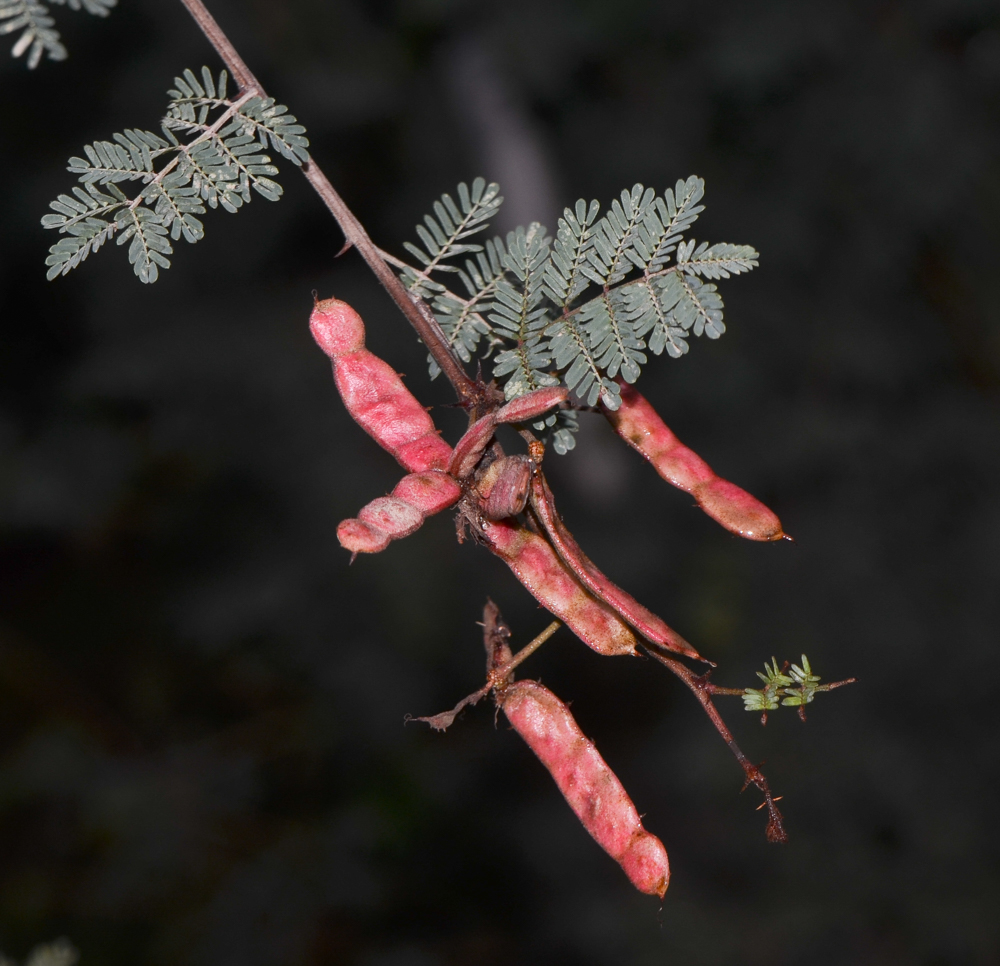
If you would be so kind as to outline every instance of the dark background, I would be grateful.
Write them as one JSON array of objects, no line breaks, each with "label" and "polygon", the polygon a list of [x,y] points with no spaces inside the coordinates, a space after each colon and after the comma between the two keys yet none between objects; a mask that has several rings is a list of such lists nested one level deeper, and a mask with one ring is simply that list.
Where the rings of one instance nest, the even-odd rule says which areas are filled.
[{"label": "dark background", "polygon": [[586,419],[577,450],[548,467],[565,516],[594,560],[720,664],[717,682],[746,687],[764,660],[808,654],[826,680],[857,675],[859,684],[816,701],[804,726],[786,708],[763,729],[735,698],[723,707],[744,746],[782,794],[791,843],[772,847],[736,764],[682,685],[648,660],[601,660],[563,631],[524,667],[567,699],[670,852],[674,878],[664,904],[638,894],[580,827],[533,756],[484,703],[442,736],[402,719],[446,708],[481,681],[480,609],[490,593],[524,644],[547,620],[506,569],[472,544],[456,545],[448,515],[349,569],[335,525],[392,486],[401,471],[347,417],[306,326],[313,289],[347,299],[367,318],[370,346],[404,373],[453,441],[463,425],[442,382],[426,383],[422,349],[355,253],[334,260],[343,238],[303,178],[282,161],[283,202],[206,215],[207,237],[150,288],[136,281],[121,248],[105,249],[69,277],[45,283],[43,261],[53,238],[38,227],[49,200],[72,185],[64,159],[123,127],[155,128],[174,73],[218,62],[179,3],[125,0],[106,22],[54,7],[71,59],[27,73],[21,61],[2,60],[0,470],[0,949],[20,960],[35,943],[65,934],[82,950],[82,964],[437,966],[652,964],[1000,964],[998,637],[1000,310],[1000,10],[991,2],[724,2],[217,0],[211,6],[265,86],[308,125],[314,155],[378,242],[396,252],[436,195],[482,172],[506,189],[504,228],[536,218],[553,228],[558,210],[582,195],[607,201],[637,180],[661,190],[694,172],[707,179],[707,207],[694,236],[756,245],[760,270],[721,284],[730,331],[679,360],[653,359],[640,385],[685,442],[777,510],[796,544],[754,545],[728,535],[622,446],[599,417]]}]

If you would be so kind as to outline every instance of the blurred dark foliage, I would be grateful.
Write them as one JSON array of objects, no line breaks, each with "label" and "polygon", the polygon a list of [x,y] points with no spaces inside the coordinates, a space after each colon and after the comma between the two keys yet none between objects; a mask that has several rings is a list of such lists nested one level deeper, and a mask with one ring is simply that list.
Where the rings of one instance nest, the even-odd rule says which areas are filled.
[{"label": "blurred dark foliage", "polygon": [[283,162],[284,201],[206,217],[208,235],[151,288],[138,283],[119,248],[103,251],[70,277],[44,282],[46,203],[73,183],[64,159],[122,127],[155,127],[174,73],[217,60],[178,3],[127,0],[104,22],[57,12],[71,58],[27,74],[21,62],[0,61],[4,198],[0,236],[2,507],[0,650],[0,949],[20,958],[37,942],[65,934],[82,950],[81,964],[429,966],[660,964],[996,966],[1000,961],[998,626],[1000,323],[1000,12],[989,0],[661,3],[644,0],[399,0],[218,0],[210,5],[263,83],[308,124],[315,156],[380,243],[397,252],[433,196],[481,173],[504,184],[510,220],[546,219],[581,195],[605,201],[637,180],[661,189],[694,172],[706,178],[708,211],[696,236],[756,245],[762,268],[723,285],[729,334],[648,368],[641,384],[685,442],[777,510],[797,543],[762,547],[730,537],[621,446],[597,417],[586,421],[577,450],[549,467],[565,517],[593,558],[719,663],[719,684],[749,686],[764,659],[809,657],[826,680],[856,674],[861,683],[816,701],[804,726],[786,709],[764,728],[733,699],[724,708],[747,752],[766,766],[785,808],[791,844],[771,847],[735,763],[687,692],[651,661],[599,659],[563,631],[526,666],[572,705],[670,852],[674,878],[661,912],[590,841],[528,750],[481,704],[443,736],[402,721],[449,707],[484,675],[477,617],[490,593],[524,644],[547,620],[503,566],[472,545],[457,546],[448,516],[350,568],[334,537],[337,522],[392,486],[400,471],[347,417],[306,327],[312,290],[350,300],[369,321],[370,346],[404,372],[453,440],[463,424],[442,382],[427,384],[423,351],[354,253],[335,260],[342,236],[297,171]]}]

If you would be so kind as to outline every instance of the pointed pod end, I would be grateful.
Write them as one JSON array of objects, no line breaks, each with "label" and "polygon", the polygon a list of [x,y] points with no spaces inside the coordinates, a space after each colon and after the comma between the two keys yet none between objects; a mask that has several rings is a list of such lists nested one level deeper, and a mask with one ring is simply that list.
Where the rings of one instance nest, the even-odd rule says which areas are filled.
[{"label": "pointed pod end", "polygon": [[738,486],[720,478],[717,478],[698,485],[692,492],[703,511],[731,532],[750,540],[765,542],[772,542],[786,537],[778,517],[768,507]]},{"label": "pointed pod end", "polygon": [[357,553],[376,553],[386,549],[391,539],[388,534],[374,528],[358,519],[351,518],[343,521],[337,527],[337,537],[342,547],[352,552],[352,562]]}]

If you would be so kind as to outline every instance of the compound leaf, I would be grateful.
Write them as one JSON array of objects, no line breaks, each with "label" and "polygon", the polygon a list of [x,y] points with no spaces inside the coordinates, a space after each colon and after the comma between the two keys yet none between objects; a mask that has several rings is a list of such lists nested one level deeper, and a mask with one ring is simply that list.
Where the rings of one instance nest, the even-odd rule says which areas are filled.
[{"label": "compound leaf", "polygon": [[578,199],[574,210],[565,208],[563,217],[559,219],[557,233],[550,260],[545,269],[545,295],[559,307],[568,307],[590,283],[590,279],[582,272],[591,238],[590,228],[599,212],[599,203],[593,199],[588,207],[584,199]]},{"label": "compound leaf", "polygon": [[677,278],[682,288],[682,294],[671,311],[676,324],[686,331],[691,331],[696,337],[704,334],[713,339],[719,338],[725,331],[723,320],[723,301],[714,284],[701,282],[697,277],[673,273],[673,277]]},{"label": "compound leaf", "polygon": [[710,246],[706,241],[695,247],[696,242],[692,239],[679,244],[676,257],[677,265],[682,271],[715,279],[729,277],[733,274],[740,274],[751,270],[758,265],[759,254],[752,246],[721,243]]},{"label": "compound leaf", "polygon": [[151,284],[158,279],[158,268],[169,268],[171,263],[165,255],[172,254],[173,250],[167,237],[168,232],[158,215],[149,208],[140,205],[135,208],[127,207],[118,213],[116,220],[120,230],[117,240],[117,245],[122,245],[131,238],[128,254],[129,261],[133,266],[136,276],[144,283]]},{"label": "compound leaf", "polygon": [[617,284],[633,269],[634,263],[628,254],[639,226],[653,205],[655,193],[652,189],[637,183],[631,191],[623,190],[619,200],[614,201],[610,209],[597,224],[590,235],[587,253],[588,263],[581,266],[581,272],[591,280],[605,287]]},{"label": "compound leaf", "polygon": [[457,187],[458,203],[446,192],[433,205],[433,214],[425,214],[423,224],[418,224],[415,229],[423,248],[406,241],[403,247],[421,263],[422,269],[403,273],[403,280],[409,289],[426,298],[445,289],[428,283],[430,273],[436,271],[455,272],[460,271],[456,266],[445,264],[445,260],[465,254],[481,252],[483,246],[463,240],[487,229],[489,220],[503,202],[497,183],[487,184],[483,178],[477,177],[470,188],[464,181]]}]

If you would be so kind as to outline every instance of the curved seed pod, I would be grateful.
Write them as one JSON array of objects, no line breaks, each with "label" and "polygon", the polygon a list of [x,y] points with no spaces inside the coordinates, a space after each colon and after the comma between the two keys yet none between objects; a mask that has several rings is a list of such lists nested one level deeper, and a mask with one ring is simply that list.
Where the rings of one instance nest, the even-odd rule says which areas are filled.
[{"label": "curved seed pod", "polygon": [[527,393],[512,400],[497,410],[494,415],[498,424],[518,422],[522,422],[536,417],[565,401],[568,397],[568,389],[564,387],[550,387],[540,389]]},{"label": "curved seed pod", "polygon": [[532,506],[560,557],[589,591],[616,610],[628,623],[647,639],[676,652],[695,659],[704,660],[688,642],[661,619],[608,579],[584,553],[563,523],[554,506],[554,498],[541,472],[535,472],[531,481]]},{"label": "curved seed pod", "polygon": [[663,897],[669,882],[669,864],[666,851],[660,840],[643,828],[637,810],[622,785],[591,742],[582,733],[566,705],[540,683],[525,680],[505,687],[500,698],[501,706],[511,724],[549,771],[566,800],[588,832],[603,849],[620,864],[636,888],[645,893]]},{"label": "curved seed pod", "polygon": [[449,468],[450,475],[458,479],[466,479],[472,474],[493,437],[497,423],[494,412],[475,421],[456,444]]},{"label": "curved seed pod", "polygon": [[607,656],[632,655],[636,654],[636,637],[612,608],[591,596],[568,569],[545,539],[512,521],[484,521],[479,524],[479,529],[491,551],[505,561],[520,581],[539,602],[561,620],[585,643],[598,653]]},{"label": "curved seed pod", "polygon": [[434,470],[421,473],[409,474],[398,483],[391,496],[374,499],[360,511],[357,519],[348,519],[341,522],[337,529],[338,540],[344,548],[354,552],[376,553],[385,549],[391,540],[407,536],[420,527],[426,517],[435,514],[457,502],[462,492],[458,484],[442,471]]},{"label": "curved seed pod", "polygon": [[787,538],[776,515],[761,502],[737,486],[717,476],[708,464],[680,442],[645,398],[629,385],[621,382],[621,407],[615,412],[602,406],[605,415],[620,436],[647,459],[667,482],[693,495],[706,513],[730,531],[752,540],[769,541]]},{"label": "curved seed pod", "polygon": [[315,340],[332,361],[335,381],[347,409],[358,424],[409,471],[414,472],[434,469],[445,470],[451,460],[452,450],[438,435],[430,416],[404,385],[395,370],[364,347],[364,325],[359,315],[346,303],[336,299],[326,299],[316,303],[310,317],[310,328]]},{"label": "curved seed pod", "polygon": [[472,425],[456,444],[449,472],[458,479],[465,479],[472,473],[489,444],[497,425],[524,421],[540,415],[562,402],[569,396],[566,387],[551,387],[533,391],[513,400],[497,410],[482,417]]},{"label": "curved seed pod", "polygon": [[484,513],[490,520],[499,520],[515,516],[523,511],[527,502],[531,485],[533,464],[529,457],[521,455],[514,455],[500,458],[491,464],[477,483],[476,488],[483,501],[481,506]]}]

